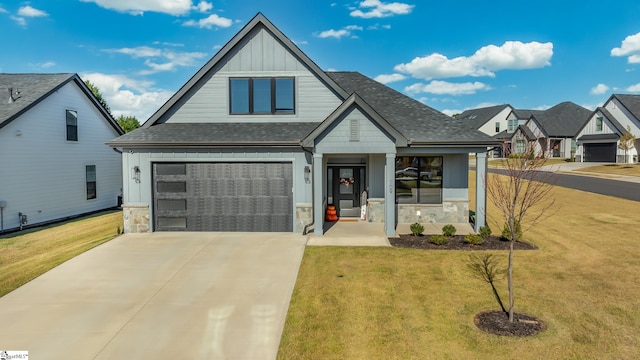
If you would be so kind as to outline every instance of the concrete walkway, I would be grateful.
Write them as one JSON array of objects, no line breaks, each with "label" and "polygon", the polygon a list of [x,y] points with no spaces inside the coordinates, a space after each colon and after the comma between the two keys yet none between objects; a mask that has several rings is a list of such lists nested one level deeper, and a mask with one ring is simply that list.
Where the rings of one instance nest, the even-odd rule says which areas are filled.
[{"label": "concrete walkway", "polygon": [[123,235],[64,263],[0,299],[0,350],[25,350],[34,359],[275,359],[288,308],[307,237],[289,233],[258,234],[228,233],[153,233]]}]

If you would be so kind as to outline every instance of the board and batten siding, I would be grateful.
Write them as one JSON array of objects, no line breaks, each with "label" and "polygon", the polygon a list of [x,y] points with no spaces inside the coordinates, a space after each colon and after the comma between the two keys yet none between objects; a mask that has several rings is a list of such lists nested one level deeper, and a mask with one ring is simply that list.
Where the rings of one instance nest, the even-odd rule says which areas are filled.
[{"label": "board and batten siding", "polygon": [[[55,92],[0,130],[0,199],[8,202],[4,212],[4,230],[19,227],[18,212],[26,213],[30,225],[40,223],[116,206],[122,185],[120,154],[104,144],[119,135],[74,82],[70,82]],[[66,141],[66,110],[76,110],[78,115],[78,142]],[[96,165],[97,180],[97,199],[86,200],[86,165]]]},{"label": "board and batten siding", "polygon": [[394,141],[365,115],[358,109],[352,107],[339,118],[320,136],[316,138],[315,153],[334,154],[350,154],[395,153],[396,149]]},{"label": "board and batten siding", "polygon": [[[612,134],[616,133],[615,128],[609,120],[608,120],[602,113],[598,112],[591,117],[587,123],[580,132],[577,137],[578,138],[581,136],[585,135],[608,134]],[[598,117],[602,117],[603,121],[602,131],[597,131],[596,122]]]},{"label": "board and batten siding", "polygon": [[[202,83],[192,89],[190,93],[181,100],[175,110],[166,121],[172,123],[263,122],[321,122],[335,109],[341,104],[340,99],[318,78],[264,28],[260,27],[240,43],[212,70],[210,75],[204,77]],[[229,81],[230,77],[295,77],[295,114],[263,115],[229,115]]]}]

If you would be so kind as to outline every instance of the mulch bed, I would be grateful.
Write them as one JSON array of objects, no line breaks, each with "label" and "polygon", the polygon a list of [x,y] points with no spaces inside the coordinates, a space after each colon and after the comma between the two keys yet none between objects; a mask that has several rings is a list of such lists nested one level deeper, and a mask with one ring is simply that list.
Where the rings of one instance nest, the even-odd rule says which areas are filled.
[{"label": "mulch bed", "polygon": [[[441,245],[435,245],[429,241],[430,235],[421,235],[403,234],[398,237],[388,239],[391,245],[395,247],[431,250],[509,250],[509,241],[503,241],[500,237],[492,235],[480,245],[472,245],[464,242],[464,235],[457,235],[450,237],[448,243]],[[522,241],[518,241],[514,243],[514,250],[534,250],[538,248],[535,245]]]},{"label": "mulch bed", "polygon": [[508,313],[501,311],[488,311],[477,314],[474,319],[474,322],[477,327],[486,332],[497,335],[519,337],[532,336],[547,329],[543,321],[534,317],[518,313],[514,313],[514,321],[510,322],[508,318]]}]

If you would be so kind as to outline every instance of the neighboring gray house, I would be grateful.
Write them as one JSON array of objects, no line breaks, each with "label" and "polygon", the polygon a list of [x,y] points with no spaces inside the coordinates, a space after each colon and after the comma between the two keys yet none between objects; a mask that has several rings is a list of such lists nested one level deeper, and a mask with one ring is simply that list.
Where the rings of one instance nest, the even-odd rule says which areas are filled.
[{"label": "neighboring gray house", "polygon": [[429,222],[467,222],[469,217],[468,153],[478,153],[476,228],[485,224],[485,202],[486,150],[499,143],[462,121],[451,118],[357,72],[324,72],[262,14],[258,14],[209,61],[165,104],[139,129],[107,143],[123,151],[124,209],[125,231],[134,232],[187,230],[192,231],[267,231],[304,232],[311,228],[317,236],[323,234],[327,204],[336,206],[340,217],[361,218],[362,205],[367,205],[366,221],[384,223],[386,235],[395,235],[396,223]]},{"label": "neighboring gray house", "polygon": [[[543,154],[548,157],[571,159],[576,150],[575,137],[587,121],[591,112],[587,109],[570,102],[563,102],[545,110],[514,110],[508,119],[510,127],[519,124],[511,136],[510,147],[510,153],[522,153],[527,149],[535,149],[535,154]],[[527,143],[535,143],[533,147],[526,146]],[[526,123],[521,125],[521,121],[526,118]]]},{"label": "neighboring gray house", "polygon": [[[637,162],[640,143],[640,95],[618,94],[613,94],[602,107],[597,108],[589,117],[587,122],[580,128],[577,137],[578,144],[576,154],[576,161],[591,162]],[[636,137],[635,147],[627,152],[619,148],[620,137],[628,130]]]},{"label": "neighboring gray house", "polygon": [[117,206],[117,200],[122,187],[121,156],[104,143],[124,133],[111,116],[99,103],[77,74],[0,74],[0,232],[17,229],[25,225],[33,225],[62,219]]}]

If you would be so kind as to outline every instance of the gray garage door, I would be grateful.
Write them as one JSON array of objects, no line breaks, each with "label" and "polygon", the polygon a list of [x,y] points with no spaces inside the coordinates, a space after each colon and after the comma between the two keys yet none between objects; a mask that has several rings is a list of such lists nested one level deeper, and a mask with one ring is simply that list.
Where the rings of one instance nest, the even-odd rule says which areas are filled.
[{"label": "gray garage door", "polygon": [[206,231],[291,232],[293,224],[292,163],[153,163],[154,199],[153,203],[154,227],[156,231]]},{"label": "gray garage door", "polygon": [[596,143],[584,144],[585,153],[584,156],[584,162],[616,162],[616,151],[617,147],[615,142],[613,143]]}]

